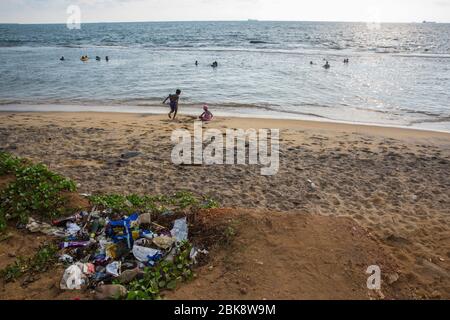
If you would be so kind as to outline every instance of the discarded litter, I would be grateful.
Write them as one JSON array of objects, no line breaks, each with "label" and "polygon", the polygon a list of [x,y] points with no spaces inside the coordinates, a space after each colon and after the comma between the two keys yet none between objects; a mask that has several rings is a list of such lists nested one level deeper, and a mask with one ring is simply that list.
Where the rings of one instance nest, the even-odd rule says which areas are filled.
[{"label": "discarded litter", "polygon": [[139,214],[138,220],[137,222],[139,226],[152,223],[151,222],[151,214],[149,213],[144,213],[140,215]]},{"label": "discarded litter", "polygon": [[90,245],[90,241],[73,241],[69,242],[64,242],[60,244],[60,247],[61,249],[66,248],[74,248],[85,247]]},{"label": "discarded litter", "polygon": [[166,250],[172,247],[172,246],[175,242],[175,238],[166,236],[161,236],[153,238],[153,242],[156,246],[165,250]]},{"label": "discarded litter", "polygon": [[128,248],[131,248],[133,243],[132,231],[132,227],[137,226],[137,220],[139,216],[138,214],[134,214],[129,217],[121,220],[115,221],[110,221],[107,230],[107,235],[111,237],[115,243],[123,240],[127,240],[126,241]]},{"label": "discarded litter", "polygon": [[43,222],[39,222],[30,217],[26,226],[27,230],[33,233],[35,233],[39,232],[50,236],[65,237],[66,235],[63,229],[60,229]]},{"label": "discarded litter", "polygon": [[[144,268],[155,265],[158,261],[174,261],[182,242],[188,240],[188,226],[186,217],[174,220],[172,229],[159,224],[151,219],[151,213],[124,215],[118,215],[110,209],[97,212],[95,208],[90,212],[81,212],[72,216],[52,221],[52,225],[39,222],[31,218],[25,227],[31,232],[40,232],[45,234],[62,238],[59,244],[60,251],[58,257],[59,262],[68,266],[63,273],[60,283],[61,290],[76,290],[87,288],[96,290],[95,299],[113,299],[124,297],[127,293],[127,289],[118,283],[126,285],[144,277]],[[207,250],[191,249],[189,257],[195,264],[200,254],[208,254]],[[167,209],[162,217],[166,222],[175,213]]]},{"label": "discarded litter", "polygon": [[79,289],[86,284],[86,277],[78,265],[72,265],[66,269],[61,280],[60,284],[60,288],[63,290],[72,290]]},{"label": "discarded litter", "polygon": [[61,262],[66,263],[72,263],[73,261],[73,257],[67,254],[62,254],[59,258],[58,260]]},{"label": "discarded litter", "polygon": [[121,263],[120,261],[114,261],[106,266],[106,271],[107,273],[113,275],[111,276],[117,277],[120,275]]},{"label": "discarded litter", "polygon": [[85,212],[81,212],[72,216],[54,220],[53,219],[52,224],[56,226],[60,226],[64,225],[68,222],[74,222],[82,219],[83,217],[88,215],[89,214]]},{"label": "discarded litter", "polygon": [[136,242],[133,247],[132,251],[135,258],[139,261],[145,264],[153,265],[155,261],[159,260],[162,256],[161,251],[159,250],[147,247],[141,246],[137,243],[142,243],[142,241],[136,241]]},{"label": "discarded litter", "polygon": [[171,231],[171,235],[176,238],[177,241],[180,242],[188,239],[188,229],[186,217],[179,219],[175,220],[173,229]]},{"label": "discarded litter", "polygon": [[77,234],[81,229],[76,223],[68,222],[66,225],[66,233],[71,236],[73,236]]},{"label": "discarded litter", "polygon": [[209,253],[206,249],[200,250],[194,247],[193,246],[190,252],[190,258],[193,262],[195,265],[197,262],[197,258],[198,254],[202,254],[207,255]]},{"label": "discarded litter", "polygon": [[91,274],[95,273],[95,265],[91,263],[77,263],[76,265],[82,270],[83,274],[88,275],[93,275]]}]

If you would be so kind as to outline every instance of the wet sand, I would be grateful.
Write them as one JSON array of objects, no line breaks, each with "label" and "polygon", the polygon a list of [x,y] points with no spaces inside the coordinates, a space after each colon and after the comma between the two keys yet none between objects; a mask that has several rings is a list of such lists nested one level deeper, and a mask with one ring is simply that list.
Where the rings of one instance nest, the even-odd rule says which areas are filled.
[{"label": "wet sand", "polygon": [[[186,190],[211,196],[227,207],[275,210],[350,217],[380,240],[401,267],[399,285],[405,285],[413,280],[421,284],[410,293],[412,298],[449,298],[450,292],[450,134],[436,132],[367,126],[302,121],[234,118],[219,118],[204,127],[222,129],[229,128],[280,128],[280,170],[275,176],[261,176],[259,166],[240,165],[188,166],[176,166],[171,161],[172,144],[170,138],[172,130],[181,128],[193,130],[193,117],[182,116],[174,123],[163,116],[131,114],[90,113],[0,113],[0,149],[47,164],[50,168],[79,182],[79,191],[85,193],[164,193]],[[127,159],[120,156],[131,151],[138,151],[139,155]]]}]

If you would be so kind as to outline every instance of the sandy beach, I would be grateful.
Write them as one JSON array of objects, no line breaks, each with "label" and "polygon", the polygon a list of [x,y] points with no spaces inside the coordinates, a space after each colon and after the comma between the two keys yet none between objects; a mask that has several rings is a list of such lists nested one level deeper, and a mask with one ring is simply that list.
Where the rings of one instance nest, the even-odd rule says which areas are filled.
[{"label": "sandy beach", "polygon": [[[392,255],[399,268],[398,286],[410,290],[409,298],[450,298],[450,292],[450,137],[448,133],[381,127],[306,121],[232,118],[218,118],[204,127],[223,130],[229,128],[267,128],[280,129],[280,166],[278,174],[271,176],[260,176],[260,167],[247,165],[177,166],[172,163],[170,155],[173,145],[169,137],[174,129],[193,130],[193,118],[181,115],[177,121],[169,121],[166,116],[110,113],[9,113],[0,113],[0,150],[47,164],[50,169],[73,179],[79,184],[79,193],[114,193],[161,194],[184,190],[213,197],[225,207],[292,212],[351,218],[379,240],[385,251]],[[137,156],[127,158],[124,153],[137,151]]]}]

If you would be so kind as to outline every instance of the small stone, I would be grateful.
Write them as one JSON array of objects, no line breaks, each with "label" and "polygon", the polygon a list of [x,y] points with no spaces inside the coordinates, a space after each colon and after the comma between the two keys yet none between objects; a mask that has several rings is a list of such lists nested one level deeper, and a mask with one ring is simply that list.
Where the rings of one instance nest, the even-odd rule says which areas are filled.
[{"label": "small stone", "polygon": [[144,274],[145,273],[138,268],[137,268],[130,270],[126,270],[120,274],[117,278],[118,281],[123,284],[127,284],[134,280],[134,279],[138,277],[142,277]]},{"label": "small stone", "polygon": [[116,299],[124,297],[127,293],[127,289],[123,286],[119,285],[102,285],[96,289],[95,299],[99,300]]},{"label": "small stone", "polygon": [[392,284],[398,281],[399,277],[400,276],[396,273],[391,273],[393,274],[388,274],[387,277],[387,282],[390,284]]},{"label": "small stone", "polygon": [[385,298],[385,297],[381,290],[376,290],[376,293],[380,299],[384,300]]},{"label": "small stone", "polygon": [[434,299],[441,299],[441,295],[439,291],[436,290],[431,293],[431,298]]},{"label": "small stone", "polygon": [[242,287],[241,289],[240,287],[240,292],[242,295],[246,295],[247,293],[247,289]]}]

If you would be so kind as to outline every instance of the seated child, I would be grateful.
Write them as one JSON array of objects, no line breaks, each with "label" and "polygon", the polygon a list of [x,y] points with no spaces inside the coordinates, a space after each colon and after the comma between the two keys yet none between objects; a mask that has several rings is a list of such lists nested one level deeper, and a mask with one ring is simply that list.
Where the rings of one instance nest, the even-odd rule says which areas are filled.
[{"label": "seated child", "polygon": [[202,121],[211,121],[213,118],[213,114],[208,110],[208,106],[206,105],[204,105],[203,108],[204,112],[200,115],[199,119]]}]

